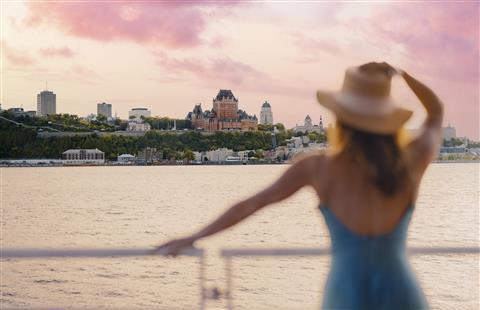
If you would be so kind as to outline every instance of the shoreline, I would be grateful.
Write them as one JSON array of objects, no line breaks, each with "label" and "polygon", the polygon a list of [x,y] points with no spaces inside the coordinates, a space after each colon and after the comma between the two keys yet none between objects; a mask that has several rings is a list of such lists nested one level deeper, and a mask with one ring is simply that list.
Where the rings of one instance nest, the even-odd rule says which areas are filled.
[{"label": "shoreline", "polygon": [[[33,167],[124,167],[147,166],[155,167],[160,166],[234,166],[269,165],[287,165],[291,163],[290,161],[277,162],[273,161],[260,161],[256,162],[250,162],[246,163],[240,162],[220,162],[198,163],[168,163],[146,164],[119,164],[115,162],[111,162],[102,164],[35,164],[0,164],[0,168],[10,168]],[[435,164],[441,164],[464,163],[480,163],[480,160],[435,160],[430,163]]]}]

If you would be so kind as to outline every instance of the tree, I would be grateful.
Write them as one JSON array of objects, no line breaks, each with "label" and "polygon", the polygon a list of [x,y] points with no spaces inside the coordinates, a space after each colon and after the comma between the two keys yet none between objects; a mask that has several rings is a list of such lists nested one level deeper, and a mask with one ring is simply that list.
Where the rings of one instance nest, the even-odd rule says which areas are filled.
[{"label": "tree", "polygon": [[255,153],[255,157],[258,159],[262,159],[264,158],[264,154],[263,150],[256,150]]},{"label": "tree", "polygon": [[260,124],[257,126],[257,130],[260,131],[273,131],[274,127],[273,125],[265,124]]},{"label": "tree", "polygon": [[195,159],[194,153],[190,149],[186,149],[183,153],[183,159],[187,161],[188,162],[189,162]]},{"label": "tree", "polygon": [[105,115],[99,114],[97,116],[97,121],[101,123],[106,123],[107,121],[107,117]]},{"label": "tree", "polygon": [[275,125],[279,131],[285,131],[285,127],[284,124],[280,123],[279,123],[275,124]]}]

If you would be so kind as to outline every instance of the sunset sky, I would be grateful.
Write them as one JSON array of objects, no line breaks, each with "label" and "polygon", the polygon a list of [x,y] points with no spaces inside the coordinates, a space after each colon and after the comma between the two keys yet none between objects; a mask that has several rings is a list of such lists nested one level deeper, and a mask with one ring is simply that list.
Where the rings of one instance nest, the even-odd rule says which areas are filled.
[{"label": "sunset sky", "polygon": [[[183,118],[199,102],[206,110],[211,108],[213,98],[220,88],[231,89],[239,100],[239,107],[258,116],[264,99],[271,103],[275,122],[281,122],[290,127],[302,123],[308,113],[316,124],[322,114],[326,123],[333,122],[333,118],[315,102],[316,89],[340,89],[345,68],[371,61],[386,61],[409,72],[435,90],[446,106],[445,125],[450,123],[457,128],[457,135],[479,139],[479,2],[461,2],[409,3],[405,2],[365,3],[344,3],[219,1],[168,1],[12,2],[2,1],[2,81],[1,108],[23,107],[27,110],[36,110],[36,94],[45,88],[45,80],[57,96],[57,112],[84,115],[95,113],[97,102],[109,102],[120,118],[127,118],[127,111],[134,107],[148,107],[153,115]],[[394,79],[394,96],[401,104],[417,111],[408,126],[417,127],[424,116],[423,108],[400,79]]]}]

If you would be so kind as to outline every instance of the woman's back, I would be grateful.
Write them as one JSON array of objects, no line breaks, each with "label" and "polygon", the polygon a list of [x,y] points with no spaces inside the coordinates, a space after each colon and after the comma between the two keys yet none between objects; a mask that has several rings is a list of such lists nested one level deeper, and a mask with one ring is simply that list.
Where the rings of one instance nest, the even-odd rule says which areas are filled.
[{"label": "woman's back", "polygon": [[[414,196],[418,182],[406,178],[393,196],[387,196],[373,184],[367,163],[347,154],[340,154],[331,156],[323,156],[318,159],[321,172],[318,176],[319,180],[315,188],[323,205],[327,206],[346,227],[360,235],[366,235],[370,236],[384,234],[394,229],[407,209],[414,201]],[[406,169],[411,170],[407,165]]]},{"label": "woman's back", "polygon": [[408,228],[413,211],[413,195],[416,186],[407,177],[393,196],[387,196],[373,184],[371,174],[366,162],[356,160],[346,153],[329,157],[325,156],[318,159],[322,166],[323,177],[329,182],[319,182],[318,192],[321,200],[320,209],[330,232],[332,248],[332,265],[325,289],[323,305],[323,309],[419,309],[427,307],[427,302],[407,261],[405,251]]}]

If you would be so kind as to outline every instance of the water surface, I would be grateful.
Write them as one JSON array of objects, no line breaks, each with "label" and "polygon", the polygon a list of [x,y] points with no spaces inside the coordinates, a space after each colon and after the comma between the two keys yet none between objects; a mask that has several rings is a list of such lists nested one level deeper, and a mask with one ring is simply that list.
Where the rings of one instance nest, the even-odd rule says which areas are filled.
[{"label": "water surface", "polygon": [[[1,168],[2,247],[150,247],[173,237],[182,236],[201,227],[233,203],[267,186],[285,170],[288,166],[176,166],[154,167],[81,167]],[[7,307],[53,307],[194,309],[199,300],[198,261],[194,258],[175,258],[150,257],[146,258],[2,261],[2,306]],[[479,246],[479,164],[431,164],[423,181],[409,233],[409,246]],[[218,255],[219,249],[229,247],[316,247],[329,245],[328,233],[317,207],[318,202],[312,189],[304,189],[285,201],[262,210],[246,221],[220,235],[202,241],[197,245],[208,250],[207,265],[208,286],[223,289],[225,281],[224,262]],[[328,257],[292,257],[288,258],[243,258],[234,260],[233,294],[236,309],[318,309],[330,261]],[[479,309],[479,257],[474,255],[431,255],[410,258],[433,309]],[[208,302],[209,308],[220,308],[225,304],[221,300]]]}]

